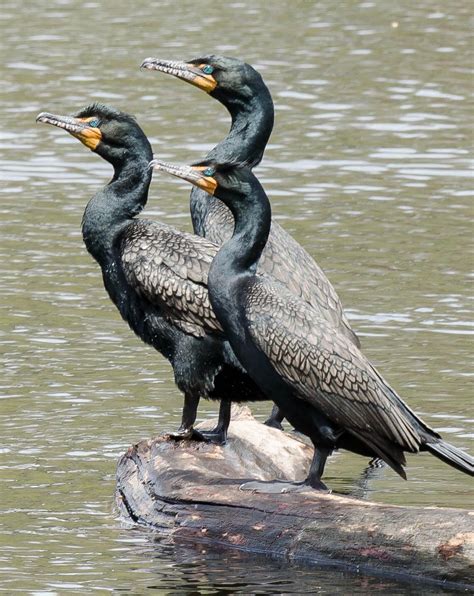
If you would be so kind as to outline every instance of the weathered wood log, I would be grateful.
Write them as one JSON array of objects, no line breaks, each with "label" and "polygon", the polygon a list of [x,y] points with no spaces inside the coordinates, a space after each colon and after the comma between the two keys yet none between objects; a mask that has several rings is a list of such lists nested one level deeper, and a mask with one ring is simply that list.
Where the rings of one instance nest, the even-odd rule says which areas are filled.
[{"label": "weathered wood log", "polygon": [[223,447],[189,441],[178,443],[165,437],[144,441],[130,448],[118,463],[116,501],[122,518],[167,534],[175,540],[190,540],[283,557],[308,564],[329,563],[367,573],[422,581],[451,583],[457,587],[474,588],[474,512],[449,508],[392,506],[308,490],[302,493],[264,494],[240,490],[240,485],[248,479],[272,480],[276,477],[292,480],[302,479],[309,465],[312,450],[294,437],[258,423],[245,409],[238,415],[234,414],[227,444]]}]

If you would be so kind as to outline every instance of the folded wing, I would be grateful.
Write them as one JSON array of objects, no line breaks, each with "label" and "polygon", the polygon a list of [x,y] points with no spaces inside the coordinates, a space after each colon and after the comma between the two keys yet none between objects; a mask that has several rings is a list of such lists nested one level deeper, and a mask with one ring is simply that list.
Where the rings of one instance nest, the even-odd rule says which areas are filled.
[{"label": "folded wing", "polygon": [[214,314],[210,304],[207,286],[209,267],[218,249],[212,242],[197,236],[176,230],[164,224],[145,220],[136,220],[126,228],[121,236],[121,260],[124,273],[129,283],[144,297],[151,303],[159,307],[167,318],[184,332],[199,337],[209,334],[222,334],[222,329]]}]

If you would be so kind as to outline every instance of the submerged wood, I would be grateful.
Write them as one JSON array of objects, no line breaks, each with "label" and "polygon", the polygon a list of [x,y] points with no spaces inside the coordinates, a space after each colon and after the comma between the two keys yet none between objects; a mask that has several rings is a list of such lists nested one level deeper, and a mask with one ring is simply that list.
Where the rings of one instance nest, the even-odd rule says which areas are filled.
[{"label": "submerged wood", "polygon": [[122,518],[159,531],[176,541],[185,540],[230,547],[306,563],[339,565],[356,571],[424,581],[447,582],[474,588],[474,512],[449,508],[392,506],[308,490],[302,493],[264,494],[240,490],[240,485],[249,479],[270,480],[276,478],[299,480],[305,477],[313,450],[295,437],[265,426],[254,419],[246,407],[234,414],[225,447],[187,441],[175,442],[165,436],[143,441],[132,447],[118,460],[116,500]]}]

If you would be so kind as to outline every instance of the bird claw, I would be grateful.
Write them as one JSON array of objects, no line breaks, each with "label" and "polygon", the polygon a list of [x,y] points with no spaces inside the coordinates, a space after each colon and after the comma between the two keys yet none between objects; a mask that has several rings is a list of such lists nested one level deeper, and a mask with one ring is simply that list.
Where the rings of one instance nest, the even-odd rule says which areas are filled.
[{"label": "bird claw", "polygon": [[208,431],[200,430],[202,431],[194,431],[200,436],[194,440],[197,440],[218,445],[223,445],[226,443],[227,437],[226,433],[222,431],[218,430],[214,430]]},{"label": "bird claw", "polygon": [[277,420],[271,417],[270,417],[263,423],[267,426],[271,428],[274,428],[279,430],[282,431],[284,430],[282,424]]},{"label": "bird claw", "polygon": [[294,482],[274,480],[275,481],[253,481],[242,484],[238,489],[245,491],[251,491],[264,494],[284,494],[292,492],[311,492],[315,490],[322,492],[330,492],[325,485],[321,481],[320,486],[312,487],[306,481],[300,482]]},{"label": "bird claw", "polygon": [[226,441],[226,434],[221,431],[200,431],[192,427],[180,429],[176,431],[168,433],[168,438],[177,441],[189,440],[194,441],[220,445],[224,445]]},{"label": "bird claw", "polygon": [[197,431],[192,427],[187,428],[180,428],[176,431],[167,433],[167,436],[169,439],[177,441],[190,440],[201,440],[199,431]]},{"label": "bird claw", "polygon": [[271,480],[267,481],[263,480],[253,480],[250,482],[245,482],[239,486],[239,490],[249,490],[256,493],[267,494],[277,494],[298,493],[318,491],[319,492],[329,493],[332,491],[321,481],[315,486],[311,486],[305,479],[301,482],[290,482],[283,480]]}]

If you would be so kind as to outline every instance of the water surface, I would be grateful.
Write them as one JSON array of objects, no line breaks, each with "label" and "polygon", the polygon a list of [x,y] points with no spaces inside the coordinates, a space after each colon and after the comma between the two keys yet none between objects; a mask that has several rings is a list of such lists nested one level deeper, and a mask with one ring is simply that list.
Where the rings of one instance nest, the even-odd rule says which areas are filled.
[{"label": "water surface", "polygon": [[[224,109],[202,92],[166,76],[138,70],[139,63],[149,54],[180,60],[212,52],[240,57],[257,66],[268,83],[276,104],[276,126],[258,174],[272,199],[274,215],[320,263],[334,284],[367,354],[408,403],[453,444],[473,449],[472,388],[472,161],[472,54],[468,0],[457,0],[446,6],[426,0],[393,2],[259,2],[120,1],[90,2],[33,0],[22,5],[6,0],[2,6],[2,68],[0,148],[2,229],[0,279],[4,298],[0,312],[4,372],[1,393],[1,457],[2,499],[0,567],[4,589],[9,593],[56,594],[115,591],[140,593],[148,588],[171,594],[262,593],[365,593],[371,589],[392,594],[408,588],[323,570],[306,570],[233,552],[210,552],[203,546],[169,544],[118,524],[112,508],[116,459],[131,443],[178,426],[181,404],[169,364],[131,334],[105,295],[98,269],[83,247],[80,231],[81,214],[90,196],[110,178],[110,166],[60,130],[34,124],[39,111],[70,113],[96,100],[136,114],[160,158],[186,162],[197,160],[226,133],[230,121]],[[365,486],[365,498],[396,504],[468,507],[472,499],[472,482],[427,454],[409,458],[406,483],[389,470],[382,471]],[[190,230],[186,184],[155,175],[147,215]],[[359,457],[339,452],[327,466],[326,481],[336,492],[356,492],[366,462]],[[201,417],[216,415],[213,404],[203,404]],[[263,418],[269,406],[253,408]]]}]

